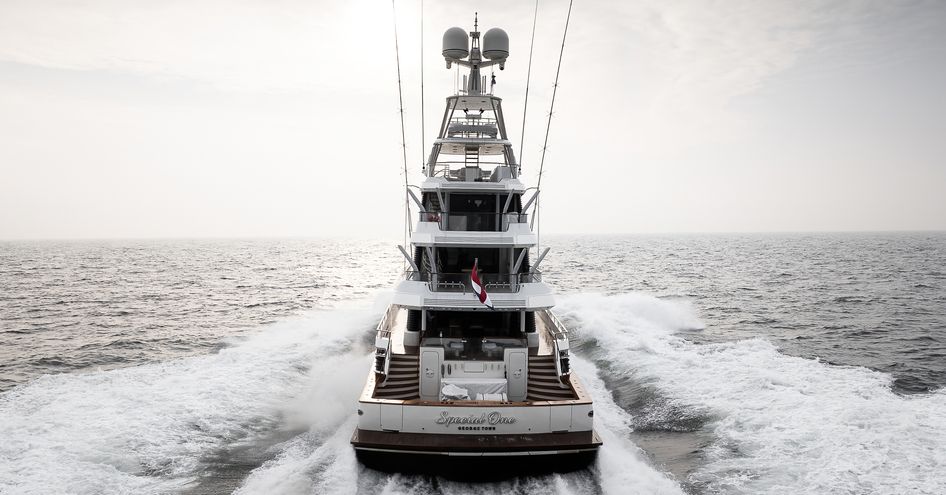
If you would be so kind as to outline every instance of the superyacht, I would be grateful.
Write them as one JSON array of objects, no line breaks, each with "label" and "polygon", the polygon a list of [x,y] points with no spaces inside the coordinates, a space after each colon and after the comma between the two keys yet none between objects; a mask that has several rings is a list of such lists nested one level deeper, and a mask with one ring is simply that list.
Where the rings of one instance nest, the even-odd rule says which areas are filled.
[{"label": "superyacht", "polygon": [[357,427],[350,440],[360,460],[371,467],[411,471],[447,459],[517,459],[509,465],[522,466],[522,460],[557,470],[564,466],[582,467],[593,460],[601,442],[594,430],[593,402],[569,364],[569,338],[567,329],[551,311],[555,299],[539,268],[549,249],[530,257],[538,241],[529,221],[539,190],[524,185],[503,118],[502,99],[493,94],[493,82],[480,72],[491,65],[503,69],[509,54],[508,35],[496,27],[482,34],[454,26],[443,34],[443,54],[448,69],[455,64],[469,70],[457,92],[447,97],[442,122],[425,165],[423,184],[407,187],[407,193],[418,212],[408,247],[399,246],[409,267],[377,329],[373,364],[357,405]]}]

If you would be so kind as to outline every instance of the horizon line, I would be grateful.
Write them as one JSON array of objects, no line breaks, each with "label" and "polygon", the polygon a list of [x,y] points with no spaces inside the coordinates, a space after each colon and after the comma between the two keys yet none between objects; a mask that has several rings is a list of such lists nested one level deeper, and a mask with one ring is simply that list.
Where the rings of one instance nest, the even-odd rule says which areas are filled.
[{"label": "horizon line", "polygon": [[[336,235],[246,235],[210,236],[125,236],[103,237],[26,237],[0,238],[0,243],[33,242],[75,242],[130,241],[202,241],[225,240],[327,240],[346,239],[369,240],[395,240],[395,236],[370,236],[355,234],[340,234]],[[675,236],[698,235],[773,235],[796,234],[921,234],[946,233],[946,229],[888,229],[886,230],[787,230],[753,231],[664,231],[596,233],[582,232],[567,233],[559,232],[541,234],[541,236],[561,237],[578,236],[612,237],[625,236]]]}]

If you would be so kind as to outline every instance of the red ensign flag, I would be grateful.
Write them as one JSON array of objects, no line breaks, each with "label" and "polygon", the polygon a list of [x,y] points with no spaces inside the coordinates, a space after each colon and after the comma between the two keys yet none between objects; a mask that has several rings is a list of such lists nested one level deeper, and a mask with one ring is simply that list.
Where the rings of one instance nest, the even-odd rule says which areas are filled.
[{"label": "red ensign flag", "polygon": [[473,290],[479,301],[490,309],[493,309],[493,305],[485,289],[480,281],[477,270],[478,259],[474,261],[474,266],[471,273],[471,279]]}]

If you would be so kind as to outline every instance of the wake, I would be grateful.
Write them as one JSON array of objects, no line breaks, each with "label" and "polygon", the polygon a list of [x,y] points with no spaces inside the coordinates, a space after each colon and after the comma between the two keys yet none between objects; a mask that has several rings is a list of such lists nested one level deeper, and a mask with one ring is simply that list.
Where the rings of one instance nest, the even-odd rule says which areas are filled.
[{"label": "wake", "polygon": [[356,421],[352,413],[370,363],[370,336],[385,304],[316,312],[266,327],[257,334],[216,354],[108,371],[45,376],[0,395],[0,493],[176,493],[214,485],[208,459],[247,445],[261,445],[265,456],[239,474],[237,493],[432,493],[455,494],[490,492],[509,493],[683,493],[679,482],[656,468],[632,440],[635,417],[616,403],[606,383],[625,377],[655,390],[671,407],[657,409],[656,415],[681,411],[710,418],[703,426],[714,438],[685,482],[711,493],[946,493],[946,476],[939,467],[946,464],[946,393],[901,398],[890,390],[891,377],[862,368],[834,366],[782,354],[764,339],[700,345],[684,340],[677,332],[703,326],[686,302],[662,300],[640,294],[586,295],[565,296],[557,310],[585,342],[572,364],[595,401],[597,431],[605,442],[594,466],[574,473],[518,478],[491,484],[460,483],[436,477],[389,475],[359,465],[348,442]]},{"label": "wake", "polygon": [[177,493],[191,490],[230,491],[226,484],[215,484],[207,460],[223,458],[247,445],[261,445],[266,458],[243,474],[236,493],[481,493],[483,489],[504,493],[641,493],[682,493],[677,483],[650,465],[640,450],[629,440],[631,416],[615,404],[592,363],[576,357],[573,364],[596,401],[596,427],[605,442],[596,464],[590,469],[568,474],[519,478],[492,484],[466,484],[434,477],[388,475],[360,466],[348,441],[356,423],[353,412],[371,362],[370,345],[373,329],[385,305],[382,301],[373,306],[317,312],[268,326],[259,333],[216,354],[99,372],[45,376],[0,395],[0,493]]},{"label": "wake", "polygon": [[307,422],[318,428],[333,424],[348,416],[361,386],[333,395],[344,400],[324,403],[319,419],[305,415],[306,390],[313,390],[312,376],[330,377],[330,383],[343,387],[334,374],[362,358],[366,369],[368,360],[361,342],[381,312],[360,308],[318,313],[281,322],[248,339],[215,354],[107,371],[46,376],[2,394],[0,403],[0,493],[162,493],[183,491],[198,481],[204,458],[230,446],[254,441],[276,430]]},{"label": "wake", "polygon": [[859,367],[841,367],[779,353],[772,344],[760,338],[729,343],[698,345],[687,341],[674,333],[702,326],[689,304],[637,294],[610,295],[577,295],[563,298],[557,309],[585,339],[594,339],[594,360],[607,362],[612,370],[656,390],[676,407],[713,418],[707,426],[716,438],[689,481],[713,493],[946,493],[946,475],[941,468],[946,462],[946,395],[942,391],[924,396],[901,397],[891,391],[891,376]]}]

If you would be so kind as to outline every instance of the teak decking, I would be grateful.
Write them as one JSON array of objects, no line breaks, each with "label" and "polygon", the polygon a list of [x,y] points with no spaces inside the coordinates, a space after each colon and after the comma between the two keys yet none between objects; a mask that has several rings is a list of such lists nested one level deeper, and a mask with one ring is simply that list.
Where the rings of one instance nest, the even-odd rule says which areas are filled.
[{"label": "teak decking", "polygon": [[[392,338],[392,351],[388,377],[376,376],[375,386],[371,397],[377,399],[415,401],[419,400],[419,364],[418,347],[404,346],[403,341],[407,318],[405,309],[399,309],[393,316],[389,330]],[[557,377],[550,333],[542,318],[536,317],[536,331],[539,336],[539,347],[529,349],[527,396],[527,402],[580,400],[577,382],[573,382],[569,375],[562,378]]]}]

